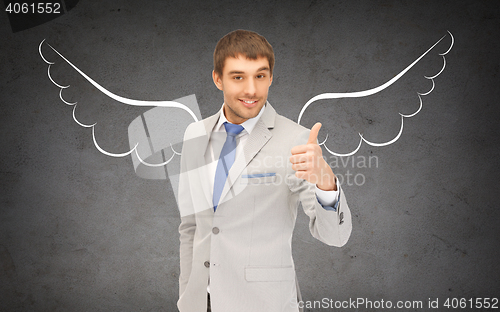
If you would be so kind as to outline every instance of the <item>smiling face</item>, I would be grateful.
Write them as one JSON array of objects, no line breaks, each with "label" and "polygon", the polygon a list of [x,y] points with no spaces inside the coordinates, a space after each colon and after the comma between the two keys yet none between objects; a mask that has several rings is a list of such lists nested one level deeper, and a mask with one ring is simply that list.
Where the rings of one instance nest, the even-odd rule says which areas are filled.
[{"label": "smiling face", "polygon": [[247,58],[240,54],[236,58],[232,57],[226,58],[221,77],[217,72],[213,72],[213,80],[218,89],[223,90],[224,100],[224,105],[223,107],[225,115],[228,121],[235,124],[240,124],[249,119],[257,116],[261,109],[267,101],[268,91],[272,81],[272,77],[268,59],[264,57],[259,57],[255,60]]}]

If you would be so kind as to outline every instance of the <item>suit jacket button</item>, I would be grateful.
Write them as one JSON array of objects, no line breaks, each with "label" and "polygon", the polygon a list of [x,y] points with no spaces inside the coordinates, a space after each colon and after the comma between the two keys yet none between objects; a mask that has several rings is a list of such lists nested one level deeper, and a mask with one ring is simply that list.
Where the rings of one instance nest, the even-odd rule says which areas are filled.
[{"label": "suit jacket button", "polygon": [[209,261],[205,261],[204,264],[205,267],[209,268],[210,266],[210,262]]},{"label": "suit jacket button", "polygon": [[218,227],[214,227],[212,230],[213,234],[218,234],[220,231]]}]

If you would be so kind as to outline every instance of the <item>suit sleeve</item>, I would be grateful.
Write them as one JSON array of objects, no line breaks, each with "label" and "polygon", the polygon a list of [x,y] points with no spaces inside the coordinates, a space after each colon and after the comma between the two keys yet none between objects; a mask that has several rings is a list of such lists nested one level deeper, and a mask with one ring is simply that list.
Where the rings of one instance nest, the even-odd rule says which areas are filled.
[{"label": "suit sleeve", "polygon": [[[338,184],[339,195],[336,210],[328,210],[322,207],[317,198],[315,190],[315,185],[303,179],[296,178],[294,171],[290,168],[288,175],[288,184],[292,193],[294,198],[301,203],[304,211],[309,218],[309,228],[312,236],[328,245],[333,246],[340,247],[346,244],[350,236],[352,228],[351,214],[342,187]],[[306,131],[300,135],[296,145],[306,144],[310,131]]]},{"label": "suit sleeve", "polygon": [[180,296],[183,294],[191,273],[193,254],[193,244],[196,227],[196,222],[194,211],[193,202],[190,189],[188,170],[187,159],[184,155],[186,150],[189,150],[189,140],[186,139],[189,128],[186,131],[181,157],[181,164],[179,180],[178,201],[179,209],[181,216],[181,222],[179,226],[180,242],[180,264],[179,287],[179,292]]}]

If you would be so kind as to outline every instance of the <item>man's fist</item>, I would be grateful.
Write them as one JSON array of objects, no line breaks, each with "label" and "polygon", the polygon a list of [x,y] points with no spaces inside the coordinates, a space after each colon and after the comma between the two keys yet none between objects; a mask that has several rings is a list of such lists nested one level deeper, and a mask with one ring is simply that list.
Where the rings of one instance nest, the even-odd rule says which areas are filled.
[{"label": "man's fist", "polygon": [[292,148],[291,153],[290,161],[292,164],[292,169],[296,171],[296,177],[304,179],[311,183],[315,184],[319,189],[327,191],[337,190],[337,187],[335,183],[336,179],[331,168],[323,158],[321,148],[317,143],[317,137],[322,123],[316,123],[311,130],[308,141],[305,145],[299,145]]}]

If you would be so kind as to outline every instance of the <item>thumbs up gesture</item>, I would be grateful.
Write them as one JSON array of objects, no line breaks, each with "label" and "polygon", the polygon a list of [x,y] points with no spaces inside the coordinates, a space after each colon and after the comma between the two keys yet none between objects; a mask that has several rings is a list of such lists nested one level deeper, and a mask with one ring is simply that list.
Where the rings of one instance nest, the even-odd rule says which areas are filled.
[{"label": "thumbs up gesture", "polygon": [[321,127],[321,123],[316,123],[311,130],[308,141],[305,145],[299,145],[292,148],[291,153],[290,161],[292,164],[292,169],[296,171],[295,176],[306,180],[311,183],[315,184],[320,189],[327,191],[337,190],[335,175],[330,167],[324,159],[323,160],[321,147],[317,144],[317,136]]}]

